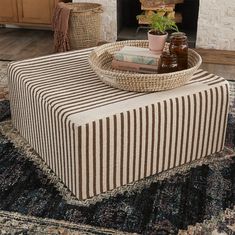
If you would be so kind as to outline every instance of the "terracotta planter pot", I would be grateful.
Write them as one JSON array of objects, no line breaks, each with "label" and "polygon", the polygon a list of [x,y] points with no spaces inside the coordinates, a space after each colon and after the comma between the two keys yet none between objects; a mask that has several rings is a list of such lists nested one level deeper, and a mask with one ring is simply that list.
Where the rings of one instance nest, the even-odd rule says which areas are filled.
[{"label": "terracotta planter pot", "polygon": [[152,52],[157,53],[161,53],[163,51],[166,40],[168,35],[167,33],[163,35],[155,35],[150,33],[150,30],[148,33],[149,48]]}]

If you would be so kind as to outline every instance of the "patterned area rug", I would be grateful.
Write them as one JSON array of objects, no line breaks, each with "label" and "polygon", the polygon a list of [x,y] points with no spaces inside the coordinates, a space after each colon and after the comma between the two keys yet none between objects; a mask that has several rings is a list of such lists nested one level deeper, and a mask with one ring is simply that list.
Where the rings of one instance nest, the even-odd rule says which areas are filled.
[{"label": "patterned area rug", "polygon": [[5,234],[10,235],[8,234],[27,235],[25,234],[34,235],[47,235],[45,234],[55,235],[59,234],[64,235],[88,235],[101,234],[105,235],[120,234],[131,234],[129,233],[122,232],[109,229],[100,228],[92,226],[70,223],[64,221],[60,221],[49,219],[38,218],[30,216],[25,216],[18,213],[8,212],[4,211],[0,211],[0,234]]},{"label": "patterned area rug", "polygon": [[[222,154],[217,154],[206,159],[184,167],[170,173],[157,177],[143,186],[123,193],[89,206],[74,205],[68,202],[54,180],[49,177],[50,172],[46,172],[29,156],[36,155],[33,151],[16,132],[10,128],[10,122],[2,122],[0,138],[0,211],[0,234],[19,234],[39,234],[40,229],[48,235],[51,227],[54,234],[71,234],[75,231],[79,234],[84,231],[88,234],[106,234],[98,228],[103,227],[115,229],[122,231],[144,234],[210,234],[214,232],[234,235],[235,229],[234,209],[232,209],[235,204],[235,157],[229,156],[232,152],[228,150]],[[228,129],[226,139],[226,146],[234,149],[235,118],[230,112],[228,123]],[[0,102],[0,121],[8,120],[10,114],[8,101],[3,98]],[[97,226],[91,230],[83,230],[81,225]],[[55,227],[60,225],[61,228],[71,229],[63,233]],[[13,137],[10,141],[5,135]],[[33,218],[31,216],[41,217],[45,219]],[[26,216],[19,215],[11,212],[17,212]],[[235,104],[231,103],[232,112]],[[119,235],[124,232],[115,232]],[[230,96],[235,96],[233,91]],[[78,224],[76,228],[71,226]],[[53,221],[62,220],[67,222]],[[24,228],[23,233],[20,229]]]},{"label": "patterned area rug", "polygon": [[7,66],[9,62],[7,61],[0,61],[0,101],[2,101],[8,99],[8,95],[7,80]]}]

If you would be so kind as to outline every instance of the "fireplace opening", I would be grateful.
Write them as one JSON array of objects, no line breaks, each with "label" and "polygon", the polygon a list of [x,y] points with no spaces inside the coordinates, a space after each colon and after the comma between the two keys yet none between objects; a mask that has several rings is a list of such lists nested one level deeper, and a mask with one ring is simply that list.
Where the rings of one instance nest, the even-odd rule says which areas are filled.
[{"label": "fireplace opening", "polygon": [[[138,24],[136,16],[142,13],[140,0],[117,0],[117,40],[130,40],[147,39],[147,32],[148,28],[141,26],[147,26]],[[181,3],[175,5],[175,12],[181,19],[179,23],[177,23],[179,30],[185,32],[188,37],[190,47],[195,47],[196,41],[197,26],[198,16],[199,4],[199,0],[185,0]]]}]

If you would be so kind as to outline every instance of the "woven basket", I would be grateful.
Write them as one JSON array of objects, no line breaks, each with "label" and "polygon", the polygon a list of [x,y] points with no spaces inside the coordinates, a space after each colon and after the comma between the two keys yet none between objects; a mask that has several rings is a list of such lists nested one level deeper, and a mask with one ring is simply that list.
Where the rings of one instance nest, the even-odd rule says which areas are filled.
[{"label": "woven basket", "polygon": [[124,46],[135,46],[147,48],[148,46],[148,40],[131,40],[129,41],[123,41],[112,43],[105,44],[101,46],[96,48],[89,56],[88,60],[91,66],[94,71],[99,77],[103,82],[111,86],[124,90],[142,92],[149,92],[166,90],[175,88],[183,85],[190,80],[195,72],[201,64],[202,60],[199,54],[193,50],[189,48],[188,57],[188,61],[189,67],[188,69],[175,72],[171,73],[159,74],[144,74],[126,71],[116,70],[111,67],[111,63],[113,58],[113,54],[118,51]]},{"label": "woven basket", "polygon": [[79,49],[91,47],[96,46],[100,40],[101,22],[101,13],[103,12],[102,7],[100,4],[92,3],[68,3],[66,4],[71,10],[71,12],[69,20],[69,37],[70,45],[71,49]]}]

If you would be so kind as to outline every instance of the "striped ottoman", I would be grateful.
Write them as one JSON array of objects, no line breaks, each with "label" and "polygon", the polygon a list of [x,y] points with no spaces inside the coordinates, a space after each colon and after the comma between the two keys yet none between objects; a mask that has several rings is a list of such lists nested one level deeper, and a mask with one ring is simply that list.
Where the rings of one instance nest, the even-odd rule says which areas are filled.
[{"label": "striped ottoman", "polygon": [[89,67],[87,59],[90,49],[83,50],[43,57],[11,63],[8,69],[11,107],[13,123],[20,133],[33,147],[47,164],[79,200],[84,200],[109,191],[163,171],[185,164],[222,150],[224,145],[225,129],[227,118],[229,93],[228,81],[199,69],[191,81],[185,86],[172,90],[148,94],[123,91],[104,85]]}]

